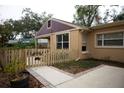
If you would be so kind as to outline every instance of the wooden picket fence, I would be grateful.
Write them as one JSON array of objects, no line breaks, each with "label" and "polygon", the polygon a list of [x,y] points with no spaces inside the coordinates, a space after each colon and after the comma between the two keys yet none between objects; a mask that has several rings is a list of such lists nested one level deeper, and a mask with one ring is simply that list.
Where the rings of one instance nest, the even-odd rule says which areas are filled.
[{"label": "wooden picket fence", "polygon": [[22,62],[22,63],[26,62],[26,53],[25,49],[0,49],[0,62],[3,67],[12,62]]},{"label": "wooden picket fence", "polygon": [[70,51],[66,49],[60,50],[51,51],[50,49],[0,49],[0,61],[3,66],[8,65],[6,64],[10,63],[14,61],[19,62],[25,62],[26,66],[27,67],[42,66],[47,65],[51,65],[56,63],[67,62],[71,60],[72,60],[70,55]]},{"label": "wooden picket fence", "polygon": [[66,50],[60,50],[52,51],[49,49],[28,49],[26,50],[27,56],[27,66],[29,67],[36,66],[51,65],[57,63],[66,62],[70,60],[71,60],[71,58],[69,54],[69,50],[64,49]]}]

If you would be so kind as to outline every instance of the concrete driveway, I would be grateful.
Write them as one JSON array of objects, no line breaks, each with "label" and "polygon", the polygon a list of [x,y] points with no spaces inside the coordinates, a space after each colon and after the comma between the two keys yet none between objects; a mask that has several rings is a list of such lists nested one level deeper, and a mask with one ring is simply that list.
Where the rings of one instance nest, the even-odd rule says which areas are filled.
[{"label": "concrete driveway", "polygon": [[[60,70],[55,69],[50,67],[44,66],[46,67],[40,67],[30,68],[29,72],[33,71],[33,73],[36,73],[44,79],[44,81],[46,80],[48,86],[51,87],[49,86],[60,88],[119,88],[124,87],[124,68],[115,67],[111,66],[107,66],[105,65],[103,66],[102,66],[86,73],[84,73],[77,77],[76,75],[70,76],[72,75],[67,74]],[[36,78],[36,75],[35,76]]]}]

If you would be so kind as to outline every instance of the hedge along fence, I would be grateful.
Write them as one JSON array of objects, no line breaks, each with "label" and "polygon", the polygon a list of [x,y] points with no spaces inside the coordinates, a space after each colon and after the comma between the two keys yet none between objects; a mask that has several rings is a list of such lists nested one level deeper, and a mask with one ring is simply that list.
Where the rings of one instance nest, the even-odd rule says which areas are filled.
[{"label": "hedge along fence", "polygon": [[71,58],[70,53],[68,49],[58,50],[52,51],[49,49],[0,49],[0,61],[3,67],[4,67],[8,64],[14,61],[15,62],[20,62],[25,63],[25,66],[28,67],[40,66],[47,65],[51,65],[56,63],[67,62],[73,59]]}]

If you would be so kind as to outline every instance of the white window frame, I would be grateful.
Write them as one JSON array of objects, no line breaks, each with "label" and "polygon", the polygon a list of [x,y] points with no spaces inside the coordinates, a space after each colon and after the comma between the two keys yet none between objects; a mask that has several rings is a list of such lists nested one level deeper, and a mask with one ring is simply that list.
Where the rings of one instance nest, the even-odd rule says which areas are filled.
[{"label": "white window frame", "polygon": [[[124,30],[118,30],[114,31],[110,31],[104,32],[99,32],[95,34],[95,48],[124,48]],[[109,33],[107,34],[112,33],[117,33],[115,32],[119,33],[117,32],[123,32],[123,45],[121,46],[104,46],[104,35],[103,34],[105,34]],[[97,43],[98,43],[97,40],[97,36],[98,34],[102,34],[102,41],[102,46],[98,46]]]},{"label": "white window frame", "polygon": [[[56,33],[56,49],[58,49],[57,46],[57,35],[69,34],[68,35],[68,40],[69,38],[68,42],[69,44],[67,49],[70,49],[70,32],[66,32],[66,33],[62,31],[63,32],[60,32]],[[63,47],[63,35],[62,38],[62,48],[60,49],[66,49],[64,48]]]}]

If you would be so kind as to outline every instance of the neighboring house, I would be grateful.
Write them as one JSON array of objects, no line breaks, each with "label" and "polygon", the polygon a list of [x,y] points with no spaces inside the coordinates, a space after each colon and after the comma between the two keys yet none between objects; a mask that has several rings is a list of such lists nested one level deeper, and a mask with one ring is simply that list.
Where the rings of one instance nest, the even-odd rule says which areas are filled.
[{"label": "neighboring house", "polygon": [[34,39],[32,38],[22,38],[20,41],[21,43],[26,44],[32,43]]},{"label": "neighboring house", "polygon": [[16,44],[20,41],[18,40],[10,40],[6,43],[11,44]]},{"label": "neighboring house", "polygon": [[80,27],[68,22],[53,18],[51,19],[49,19],[41,28],[39,32],[38,31],[35,37],[38,39],[48,39],[48,48],[49,46],[51,50],[64,49],[69,49],[70,53],[74,59],[79,59],[93,58],[107,60],[117,61],[124,62],[124,21],[117,22],[105,24],[100,25],[88,28],[86,27]]},{"label": "neighboring house", "polygon": [[42,39],[38,39],[37,44],[38,42],[38,46],[36,47],[40,48],[44,48],[44,49],[48,48],[48,42],[46,38],[46,40]]}]

